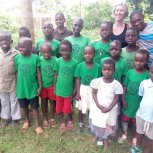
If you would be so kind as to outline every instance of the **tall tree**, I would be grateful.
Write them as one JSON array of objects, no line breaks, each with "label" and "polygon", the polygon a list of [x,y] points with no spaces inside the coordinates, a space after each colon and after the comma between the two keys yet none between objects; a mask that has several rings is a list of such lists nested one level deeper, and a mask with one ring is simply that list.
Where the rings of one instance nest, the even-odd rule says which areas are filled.
[{"label": "tall tree", "polygon": [[25,27],[29,28],[31,35],[31,37],[34,44],[34,32],[33,17],[32,4],[32,0],[20,0],[20,4],[21,18],[21,22],[22,26],[27,26]]}]

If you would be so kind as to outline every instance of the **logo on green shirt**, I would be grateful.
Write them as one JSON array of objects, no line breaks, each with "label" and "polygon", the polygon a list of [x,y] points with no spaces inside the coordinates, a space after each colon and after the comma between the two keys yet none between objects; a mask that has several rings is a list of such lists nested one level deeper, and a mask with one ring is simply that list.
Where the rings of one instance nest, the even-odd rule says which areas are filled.
[{"label": "logo on green shirt", "polygon": [[83,81],[85,85],[89,85],[90,83],[93,78],[92,76],[85,76],[83,80]]},{"label": "logo on green shirt", "polygon": [[61,72],[62,72],[62,75],[67,78],[67,76],[68,78],[71,73],[71,69],[68,67],[64,67]]},{"label": "logo on green shirt", "polygon": [[21,64],[20,71],[23,75],[28,75],[30,71],[30,68],[28,64],[23,64],[22,66]]},{"label": "logo on green shirt", "polygon": [[49,75],[50,76],[53,72],[53,67],[49,66],[45,66],[44,68],[43,66],[43,70],[45,75]]},{"label": "logo on green shirt", "polygon": [[139,83],[137,82],[132,82],[129,86],[129,88],[128,93],[132,95],[138,95]]},{"label": "logo on green shirt", "polygon": [[128,67],[130,69],[131,69],[134,67],[133,64],[134,66],[133,61],[132,59],[127,59]]},{"label": "logo on green shirt", "polygon": [[104,54],[104,50],[99,49],[97,53],[98,57],[102,57]]},{"label": "logo on green shirt", "polygon": [[72,48],[72,52],[73,54],[77,54],[79,52],[80,48],[80,46],[78,44],[74,44]]}]

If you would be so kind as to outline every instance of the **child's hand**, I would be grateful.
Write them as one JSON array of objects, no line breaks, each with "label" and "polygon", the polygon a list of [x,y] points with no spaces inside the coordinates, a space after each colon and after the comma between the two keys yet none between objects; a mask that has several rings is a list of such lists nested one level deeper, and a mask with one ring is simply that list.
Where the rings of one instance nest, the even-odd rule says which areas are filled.
[{"label": "child's hand", "polygon": [[104,108],[102,111],[102,113],[106,113],[110,111],[110,109],[108,108]]},{"label": "child's hand", "polygon": [[127,103],[123,100],[122,102],[123,106],[123,108],[127,108],[128,107]]},{"label": "child's hand", "polygon": [[72,98],[73,96],[73,99],[76,95],[76,90],[73,90]]},{"label": "child's hand", "polygon": [[76,94],[75,98],[77,101],[81,100],[81,98],[80,94]]},{"label": "child's hand", "polygon": [[35,95],[39,96],[41,93],[42,88],[40,86],[37,91],[37,94]]}]

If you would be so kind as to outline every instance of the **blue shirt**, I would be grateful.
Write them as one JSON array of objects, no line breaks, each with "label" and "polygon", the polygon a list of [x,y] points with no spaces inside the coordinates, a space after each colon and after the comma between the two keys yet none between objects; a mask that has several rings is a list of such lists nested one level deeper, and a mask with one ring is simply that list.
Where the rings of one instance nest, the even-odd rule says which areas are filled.
[{"label": "blue shirt", "polygon": [[148,122],[153,123],[153,81],[151,79],[147,79],[147,80],[142,81],[139,87],[139,93],[138,93],[141,97],[142,95],[142,98],[139,109],[138,110],[136,115],[144,120]]}]

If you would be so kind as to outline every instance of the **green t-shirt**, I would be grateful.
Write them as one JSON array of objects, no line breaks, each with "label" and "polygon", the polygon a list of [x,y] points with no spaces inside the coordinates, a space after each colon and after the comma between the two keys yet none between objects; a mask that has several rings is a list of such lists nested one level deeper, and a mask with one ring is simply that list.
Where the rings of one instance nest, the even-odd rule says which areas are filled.
[{"label": "green t-shirt", "polygon": [[90,42],[89,38],[81,35],[82,36],[75,38],[77,37],[71,36],[65,38],[65,39],[71,42],[72,46],[72,58],[76,59],[79,63],[83,61],[83,54],[84,48],[90,44]]},{"label": "green t-shirt", "polygon": [[75,69],[78,63],[78,61],[74,59],[73,58],[68,61],[64,61],[63,58],[58,58],[60,59],[57,59],[54,69],[58,74],[56,84],[56,95],[59,96],[64,97],[68,97],[72,96],[74,87],[74,75]]},{"label": "green t-shirt", "polygon": [[120,56],[126,60],[128,64],[128,69],[133,69],[134,67],[134,58],[135,52],[129,52],[126,50],[126,46],[125,48],[122,48],[122,53],[121,51]]},{"label": "green t-shirt", "polygon": [[54,81],[54,70],[53,70],[55,63],[56,65],[56,60],[57,58],[53,56],[49,59],[47,60],[43,58],[45,57],[41,56],[40,57],[40,67],[42,79],[42,86],[43,88],[47,88],[53,85]]},{"label": "green t-shirt", "polygon": [[37,69],[40,65],[40,61],[38,56],[34,54],[30,54],[32,55],[28,57],[24,57],[22,54],[18,54],[14,59],[15,65],[17,72],[17,83],[16,90],[17,98],[20,99],[26,98],[29,99],[34,99],[32,98],[36,97],[36,93],[38,89],[37,76]]},{"label": "green t-shirt", "polygon": [[[126,60],[121,57],[120,56],[118,61],[115,61],[115,71],[113,75],[113,78],[120,82],[121,83],[123,75],[124,76],[126,76],[126,74],[128,70],[128,64]],[[103,58],[101,61],[101,66],[103,64],[104,60],[111,58],[112,57],[105,57],[107,58]]]},{"label": "green t-shirt", "polygon": [[[51,39],[53,40],[51,41],[50,42],[52,49],[52,55],[57,57],[57,55],[59,52],[59,50],[60,42],[55,39]],[[44,38],[40,39],[36,44],[36,51],[40,53],[40,50],[41,46],[44,42],[45,41]]]},{"label": "green t-shirt", "polygon": [[93,42],[91,45],[95,48],[95,54],[94,61],[100,64],[100,61],[101,59],[109,56],[109,52],[110,44],[111,41],[107,42],[108,43],[103,43],[100,41],[95,41],[97,42]]},{"label": "green t-shirt", "polygon": [[127,88],[127,90],[125,94],[125,101],[127,104],[129,106],[125,109],[123,109],[123,113],[127,116],[131,118],[135,118],[135,116],[140,104],[141,98],[138,94],[139,86],[142,81],[149,78],[149,73],[146,69],[146,71],[142,73],[138,73],[134,70],[136,69],[130,69],[127,73],[126,78],[125,76],[124,84]]},{"label": "green t-shirt", "polygon": [[89,85],[92,80],[101,76],[101,70],[99,64],[95,63],[93,64],[92,68],[88,69],[85,63],[86,62],[80,62],[82,63],[78,64],[77,68],[76,68],[74,76],[80,79],[81,84],[88,86],[89,86]]}]

